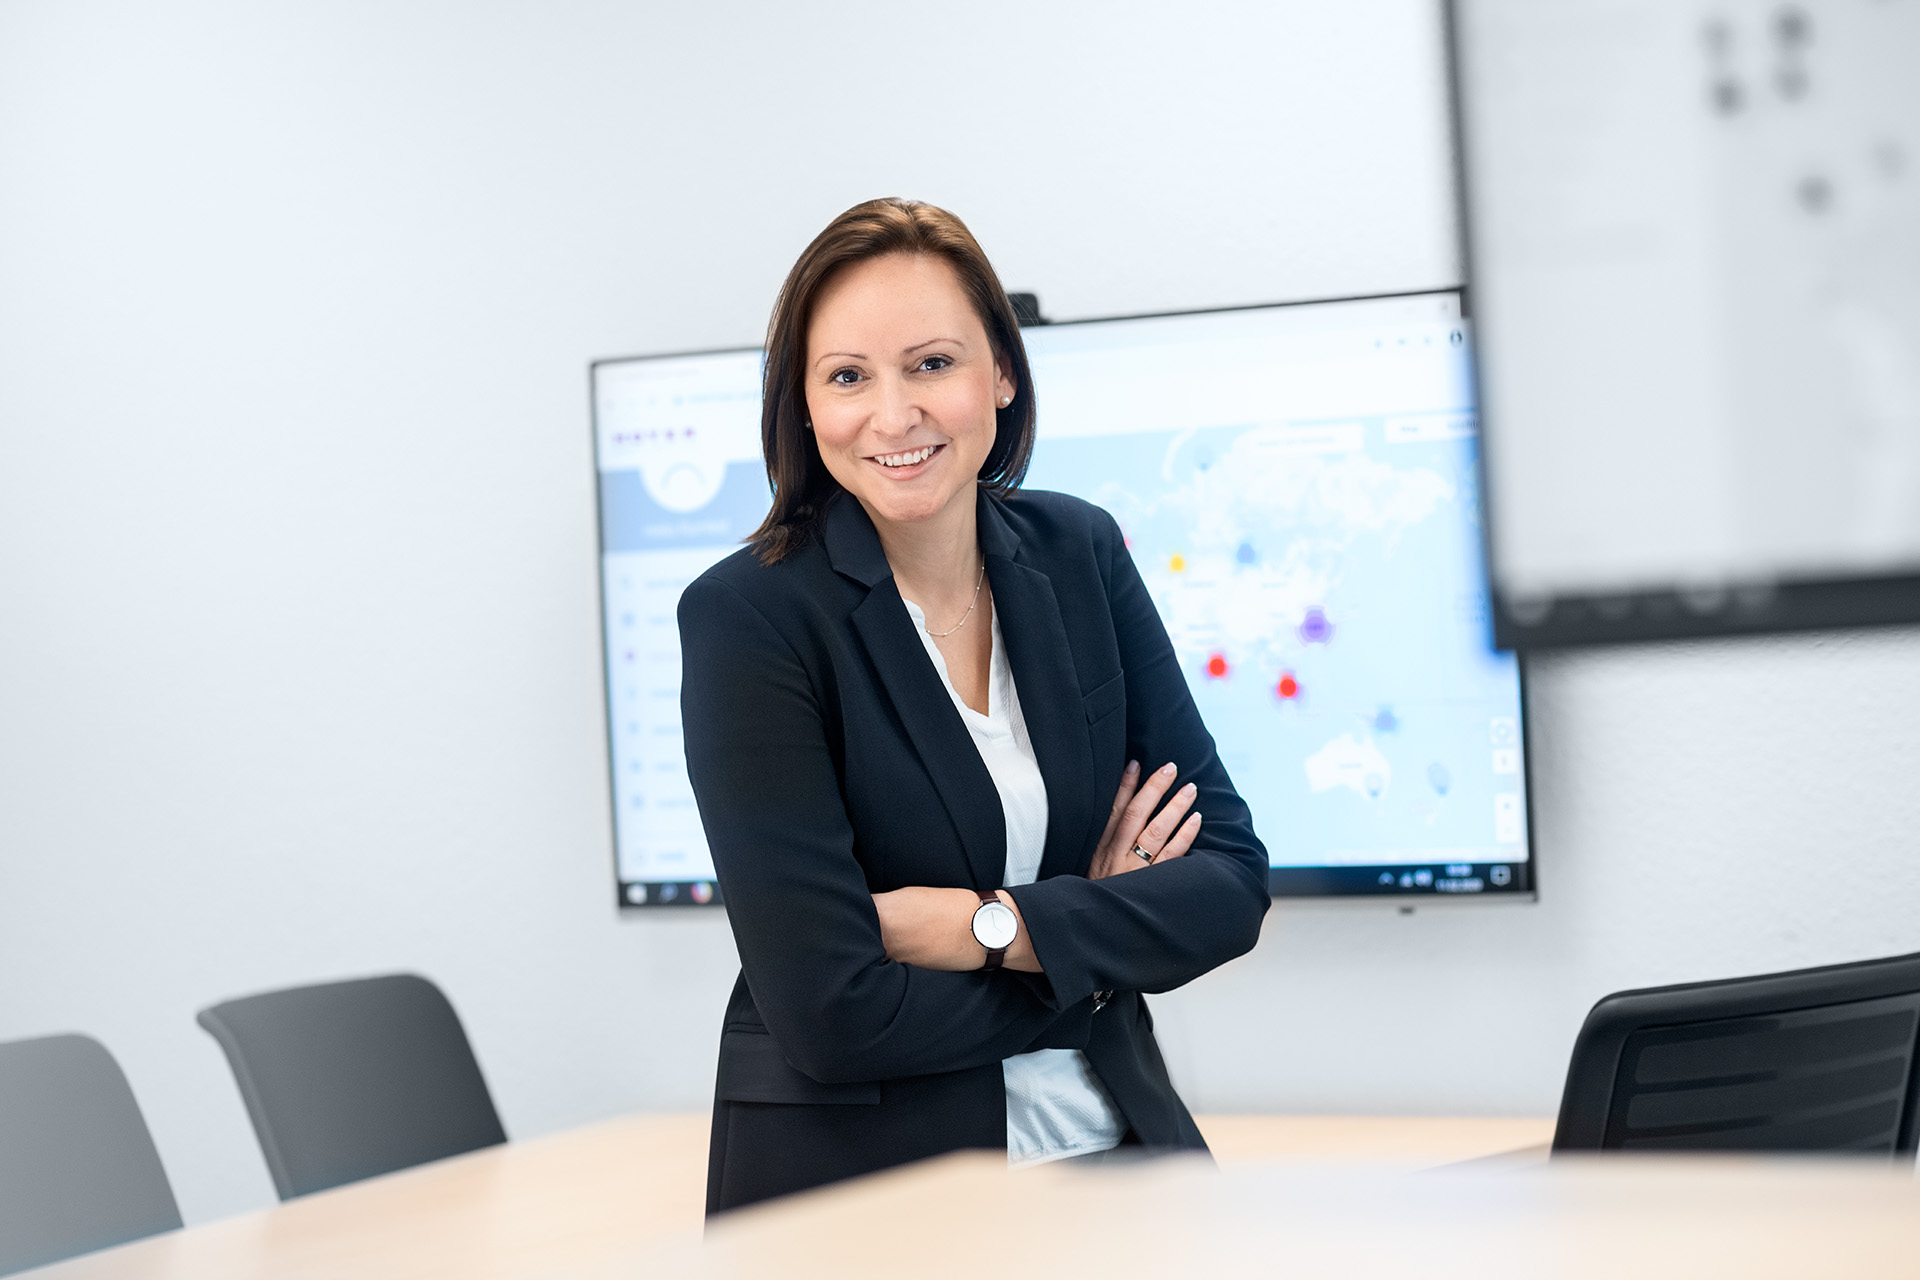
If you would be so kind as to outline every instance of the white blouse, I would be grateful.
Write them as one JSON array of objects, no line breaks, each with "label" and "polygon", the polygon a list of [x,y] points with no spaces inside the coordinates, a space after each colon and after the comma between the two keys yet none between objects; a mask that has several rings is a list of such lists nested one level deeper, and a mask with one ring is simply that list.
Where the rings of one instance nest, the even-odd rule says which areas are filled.
[{"label": "white blouse", "polygon": [[[1045,843],[1049,803],[1007,660],[997,611],[993,617],[987,715],[968,707],[955,689],[942,654],[926,630],[924,613],[913,601],[904,602],[929,655],[997,787],[1005,818],[1006,840],[1005,887],[1031,883],[1036,879]],[[1003,1059],[1007,1104],[1008,1157],[1010,1166],[1021,1167],[1107,1150],[1117,1145],[1127,1128],[1081,1051],[1066,1049],[1044,1049]]]}]

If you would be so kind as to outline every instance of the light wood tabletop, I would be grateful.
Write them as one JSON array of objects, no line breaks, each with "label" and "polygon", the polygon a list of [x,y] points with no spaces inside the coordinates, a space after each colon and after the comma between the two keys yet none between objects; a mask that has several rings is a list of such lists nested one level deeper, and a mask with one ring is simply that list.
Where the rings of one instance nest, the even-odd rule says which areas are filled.
[{"label": "light wood tabletop", "polygon": [[707,1116],[634,1115],[462,1156],[30,1272],[35,1280],[252,1280],[570,1277],[579,1280],[664,1276],[1009,1276],[1245,1274],[1366,1275],[1699,1275],[1920,1274],[1920,1197],[1910,1171],[1789,1161],[1611,1160],[1546,1164],[1540,1156],[1553,1124],[1545,1119],[1217,1116],[1200,1119],[1221,1167],[1181,1159],[1099,1169],[1049,1167],[1009,1174],[1001,1156],[962,1154],[744,1211],[701,1235]]},{"label": "light wood tabletop", "polygon": [[617,1118],[563,1133],[495,1147],[285,1202],[275,1207],[169,1233],[26,1273],[34,1280],[307,1280],[348,1276],[358,1280],[420,1280],[443,1277],[471,1280],[514,1280],[593,1265],[677,1232],[697,1239],[703,1217],[708,1116],[701,1114],[644,1114]]},{"label": "light wood tabletop", "polygon": [[967,1152],[743,1211],[715,1224],[702,1242],[679,1238],[574,1275],[577,1280],[632,1280],[657,1274],[735,1280],[911,1276],[918,1280],[1045,1277],[1268,1278],[1470,1277],[1474,1280],[1572,1280],[1920,1276],[1920,1189],[1910,1168],[1788,1159],[1616,1156],[1524,1165],[1478,1164],[1423,1172],[1366,1165],[1252,1164],[1216,1169],[1190,1159],[1101,1168],[1047,1167],[1009,1175],[1002,1159]]}]

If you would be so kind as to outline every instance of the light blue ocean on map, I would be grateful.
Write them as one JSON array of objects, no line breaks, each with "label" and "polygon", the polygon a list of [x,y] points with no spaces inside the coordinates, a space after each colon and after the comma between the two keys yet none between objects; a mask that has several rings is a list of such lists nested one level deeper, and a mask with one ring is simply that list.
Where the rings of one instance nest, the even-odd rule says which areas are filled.
[{"label": "light blue ocean on map", "polygon": [[1519,690],[1513,656],[1490,649],[1481,557],[1476,447],[1471,415],[1453,414],[1047,437],[1043,428],[1025,487],[1073,492],[1114,514],[1171,637],[1196,701],[1276,867],[1524,859],[1520,820]]}]

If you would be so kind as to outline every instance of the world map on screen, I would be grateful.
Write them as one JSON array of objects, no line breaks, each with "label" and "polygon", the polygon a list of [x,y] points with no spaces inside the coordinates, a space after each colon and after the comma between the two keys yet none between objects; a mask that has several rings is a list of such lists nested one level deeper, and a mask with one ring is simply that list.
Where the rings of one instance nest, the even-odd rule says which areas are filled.
[{"label": "world map on screen", "polygon": [[1501,862],[1525,859],[1518,693],[1513,657],[1490,650],[1487,634],[1473,415],[1453,412],[1326,422],[1223,426],[1040,438],[1025,487],[1073,492],[1115,515],[1226,766],[1249,805],[1274,866]]}]

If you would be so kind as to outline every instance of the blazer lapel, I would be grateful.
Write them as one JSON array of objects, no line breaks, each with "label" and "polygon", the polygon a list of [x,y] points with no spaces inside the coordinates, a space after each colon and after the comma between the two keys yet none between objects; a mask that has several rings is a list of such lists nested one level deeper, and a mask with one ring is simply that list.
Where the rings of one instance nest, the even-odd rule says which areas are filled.
[{"label": "blazer lapel", "polygon": [[1022,544],[997,504],[983,491],[979,502],[978,523],[1007,657],[1019,694],[1019,702],[1048,795],[1048,832],[1038,879],[1085,872],[1099,828],[1090,821],[1102,798],[1095,795],[1092,749],[1080,687],[1065,626],[1049,577],[1027,563]]},{"label": "blazer lapel", "polygon": [[1006,842],[1004,816],[995,783],[929,658],[902,601],[871,522],[857,501],[840,494],[828,511],[823,538],[834,570],[869,587],[867,597],[851,612],[851,621],[886,694],[958,832],[977,889],[997,888],[1004,882]]}]

